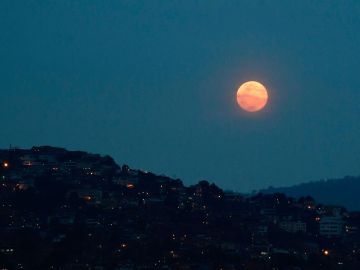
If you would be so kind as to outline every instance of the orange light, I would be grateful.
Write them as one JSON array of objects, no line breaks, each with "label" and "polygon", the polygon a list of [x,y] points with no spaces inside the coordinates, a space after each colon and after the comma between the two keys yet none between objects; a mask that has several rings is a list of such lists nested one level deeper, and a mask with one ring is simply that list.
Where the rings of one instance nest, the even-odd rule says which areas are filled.
[{"label": "orange light", "polygon": [[92,197],[91,199],[91,196],[85,196],[82,198],[86,201],[91,201]]},{"label": "orange light", "polygon": [[329,251],[328,250],[324,250],[323,253],[326,257],[327,256],[329,255]]},{"label": "orange light", "polygon": [[134,188],[135,186],[132,184],[127,184],[126,187],[130,189]]},{"label": "orange light", "polygon": [[3,165],[4,168],[8,168],[9,167],[9,163],[8,162],[4,162]]}]

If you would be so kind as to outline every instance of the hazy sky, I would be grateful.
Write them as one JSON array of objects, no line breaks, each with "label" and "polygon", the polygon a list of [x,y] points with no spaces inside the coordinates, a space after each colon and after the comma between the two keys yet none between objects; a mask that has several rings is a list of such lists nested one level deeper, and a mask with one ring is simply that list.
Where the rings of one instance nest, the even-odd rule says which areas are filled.
[{"label": "hazy sky", "polygon": [[[360,1],[222,1],[218,0],[190,1],[120,1],[75,1],[1,0],[0,8],[0,147],[16,146],[51,145],[111,155],[121,164],[178,177],[188,185],[204,178],[224,188],[246,191],[271,185],[282,186],[312,180],[360,173]],[[245,113],[238,108],[235,97],[238,86],[246,80],[258,80],[268,87],[270,98],[267,108],[258,114]]]}]

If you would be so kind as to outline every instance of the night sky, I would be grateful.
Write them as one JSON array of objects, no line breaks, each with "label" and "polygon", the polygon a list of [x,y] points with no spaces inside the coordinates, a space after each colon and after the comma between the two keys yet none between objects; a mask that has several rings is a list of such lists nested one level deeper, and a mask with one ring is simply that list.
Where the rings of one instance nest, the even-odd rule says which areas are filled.
[{"label": "night sky", "polygon": [[[285,186],[306,181],[360,174],[360,1],[212,1],[208,0],[200,1],[67,1],[1,0],[0,5],[0,148],[6,148],[10,145],[27,148],[36,145],[50,145],[111,155],[121,164],[126,163],[132,167],[180,178],[188,185],[205,178],[225,189],[244,191],[272,186]],[[240,84],[249,80],[261,81],[269,90],[269,104],[259,113],[249,113],[240,109],[236,102],[236,91]]]}]

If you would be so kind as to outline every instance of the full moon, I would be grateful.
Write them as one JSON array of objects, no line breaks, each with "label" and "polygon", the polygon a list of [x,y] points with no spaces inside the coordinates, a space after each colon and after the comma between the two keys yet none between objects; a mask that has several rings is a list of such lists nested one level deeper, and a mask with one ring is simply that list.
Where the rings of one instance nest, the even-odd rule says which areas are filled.
[{"label": "full moon", "polygon": [[268,94],[266,89],[265,86],[258,82],[254,81],[249,81],[244,83],[239,87],[239,88],[237,92],[237,102],[240,107],[246,111],[251,112],[255,112],[259,111],[265,107],[268,101]]}]

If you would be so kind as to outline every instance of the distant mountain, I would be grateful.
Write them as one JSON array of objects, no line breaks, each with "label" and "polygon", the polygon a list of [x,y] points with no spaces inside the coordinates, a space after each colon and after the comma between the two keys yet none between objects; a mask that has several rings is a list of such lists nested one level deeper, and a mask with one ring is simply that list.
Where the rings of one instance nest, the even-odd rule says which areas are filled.
[{"label": "distant mountain", "polygon": [[270,187],[259,192],[264,193],[283,193],[289,196],[293,197],[312,196],[317,202],[325,204],[337,205],[341,205],[345,206],[349,210],[356,211],[360,211],[360,176],[353,177],[351,176],[346,176],[346,177],[339,179],[319,180],[321,181],[310,182],[288,187],[280,187],[278,188]]}]

